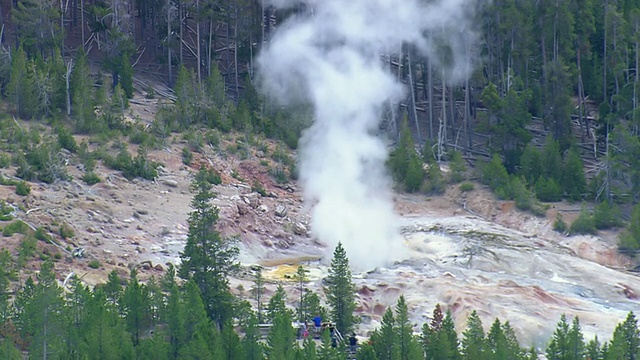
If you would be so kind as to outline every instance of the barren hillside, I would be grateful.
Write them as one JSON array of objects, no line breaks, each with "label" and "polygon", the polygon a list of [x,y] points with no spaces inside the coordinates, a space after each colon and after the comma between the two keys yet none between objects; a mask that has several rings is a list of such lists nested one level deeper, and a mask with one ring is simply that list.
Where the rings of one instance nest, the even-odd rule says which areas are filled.
[{"label": "barren hillside", "polygon": [[[510,321],[527,346],[547,339],[553,325],[562,313],[581,316],[586,335],[608,336],[626,312],[637,306],[640,278],[623,270],[632,264],[615,250],[616,232],[602,232],[599,237],[585,236],[566,237],[550,229],[558,211],[570,222],[581,206],[559,203],[552,205],[543,219],[518,211],[511,202],[497,201],[484,186],[477,184],[472,192],[461,192],[457,186],[450,187],[444,195],[435,197],[396,194],[395,209],[402,218],[401,232],[408,252],[392,266],[355,274],[363,334],[377,325],[386,307],[394,304],[400,294],[404,293],[417,326],[425,321],[436,303],[441,303],[453,311],[460,329],[470,311],[476,308],[487,325],[495,317]],[[250,298],[251,268],[256,264],[265,267],[268,295],[281,282],[294,294],[296,290],[290,278],[299,263],[310,269],[310,288],[321,291],[321,280],[326,271],[328,249],[312,237],[309,227],[309,209],[294,181],[278,184],[267,170],[276,164],[271,154],[282,145],[265,139],[242,156],[229,150],[245,140],[240,134],[224,134],[218,147],[205,147],[202,153],[196,153],[189,167],[183,164],[180,152],[185,144],[180,135],[173,136],[164,147],[149,152],[150,158],[161,163],[157,181],[127,180],[118,172],[98,164],[96,171],[104,181],[90,187],[80,180],[82,173],[70,154],[67,169],[74,179],[53,184],[31,183],[32,191],[28,197],[16,196],[13,186],[0,186],[0,196],[16,208],[15,215],[34,227],[42,226],[53,234],[60,245],[37,243],[42,254],[57,257],[56,268],[62,283],[68,273],[75,273],[89,285],[99,284],[114,268],[124,279],[132,267],[138,267],[142,279],[162,276],[168,264],[177,264],[187,236],[187,219],[191,197],[189,186],[194,172],[203,164],[221,173],[222,184],[214,187],[218,195],[215,202],[220,209],[219,230],[226,236],[238,236],[240,243],[242,264],[247,267],[232,282],[235,293]],[[128,118],[149,123],[152,119],[158,101],[136,95]],[[17,253],[21,234],[4,238],[3,246]],[[65,240],[56,233],[62,223],[71,225],[76,235]],[[40,260],[35,258],[22,271],[23,277],[38,271]],[[4,176],[12,177],[14,168],[3,169]]]}]

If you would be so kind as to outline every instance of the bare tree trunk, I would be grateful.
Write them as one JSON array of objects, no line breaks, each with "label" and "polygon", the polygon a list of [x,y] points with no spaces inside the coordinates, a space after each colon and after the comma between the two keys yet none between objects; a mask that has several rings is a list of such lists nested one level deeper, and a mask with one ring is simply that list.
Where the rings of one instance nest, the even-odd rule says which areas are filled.
[{"label": "bare tree trunk", "polygon": [[465,109],[464,116],[465,136],[467,140],[466,150],[469,151],[472,147],[472,137],[470,133],[470,89],[469,91],[470,64],[469,63],[471,54],[469,41],[466,41],[466,56],[465,63],[466,71],[467,75],[465,79],[465,96],[464,107]]},{"label": "bare tree trunk", "polygon": [[178,9],[180,21],[179,38],[180,36],[180,48],[179,52],[180,52],[179,56],[180,60],[180,65],[184,67],[183,54],[183,48],[184,40],[183,36],[184,20],[184,15],[185,17],[183,5],[181,0],[178,0]]},{"label": "bare tree trunk", "polygon": [[577,64],[578,80],[578,102],[579,118],[579,122],[581,129],[581,138],[583,143],[585,139],[585,133],[588,132],[588,126],[583,115],[584,106],[583,89],[583,85],[581,69],[581,61],[580,59],[581,55],[580,46],[578,46],[576,57]]},{"label": "bare tree trunk", "polygon": [[70,78],[73,66],[72,60],[70,60],[67,64],[67,69],[65,74],[66,86],[66,98],[67,112],[67,116],[71,116],[71,104],[70,83]]},{"label": "bare tree trunk", "polygon": [[608,0],[605,0],[604,5],[604,24],[603,59],[603,101],[608,101],[607,98],[607,48],[608,24],[607,20],[608,10]]},{"label": "bare tree trunk", "polygon": [[208,57],[207,62],[208,76],[211,76],[212,60],[213,46],[212,48],[213,28],[213,15],[211,15],[209,21],[209,29],[208,50]]},{"label": "bare tree trunk", "polygon": [[166,40],[168,63],[168,82],[169,86],[172,86],[172,65],[171,42],[171,0],[167,0],[167,42]]},{"label": "bare tree trunk", "polygon": [[443,68],[442,73],[442,80],[441,78],[442,85],[441,94],[442,98],[441,119],[441,127],[440,131],[443,132],[439,137],[438,148],[438,160],[439,162],[445,147],[447,143],[447,116],[446,97],[446,93],[445,72]]},{"label": "bare tree trunk", "polygon": [[415,122],[418,140],[421,144],[422,140],[421,133],[417,114],[415,98],[412,69],[410,53],[412,52],[409,48],[407,52],[408,74],[409,86],[410,90],[411,102],[411,112]]},{"label": "bare tree trunk", "polygon": [[85,47],[85,31],[84,12],[84,0],[80,0],[81,12],[81,29],[82,43],[82,47],[84,53]]},{"label": "bare tree trunk", "polygon": [[47,342],[47,310],[45,305],[44,314],[44,319],[43,338],[43,360],[47,360],[47,353],[48,349]]},{"label": "bare tree trunk", "polygon": [[235,84],[237,100],[239,103],[240,95],[239,89],[238,60],[238,9],[237,4],[235,10],[234,33],[234,55],[235,71],[234,69],[235,77]]},{"label": "bare tree trunk", "polygon": [[633,107],[633,134],[637,136],[640,134],[639,124],[638,123],[640,119],[637,118],[639,117],[638,110],[638,86],[640,78],[640,41],[638,41],[638,36],[640,29],[639,30],[640,19],[636,18],[635,21],[635,32],[636,36],[635,47],[635,75],[634,84]]},{"label": "bare tree trunk", "polygon": [[454,88],[451,84],[448,88],[449,96],[449,100],[448,104],[449,108],[449,122],[452,136],[456,134],[455,133],[456,119],[457,115],[455,111],[455,103]]},{"label": "bare tree trunk", "polygon": [[225,81],[229,81],[231,73],[230,75],[231,70],[230,69],[231,65],[230,52],[230,30],[231,32],[230,23],[230,18],[229,11],[227,11],[226,24],[226,47],[225,45],[226,51],[226,68]]},{"label": "bare tree trunk", "polygon": [[200,21],[199,0],[196,0],[196,30],[197,52],[197,69],[198,85],[200,86],[202,85],[201,72],[202,63],[201,62],[201,52],[200,29]]},{"label": "bare tree trunk", "polygon": [[433,124],[434,117],[433,94],[433,72],[432,65],[431,61],[428,61],[428,68],[427,73],[428,79],[427,84],[428,82],[428,87],[427,91],[428,91],[429,115],[429,134],[430,140],[433,140],[434,135]]},{"label": "bare tree trunk", "polygon": [[[64,31],[64,17],[65,11],[64,4],[64,0],[60,0],[60,11],[61,9],[60,18],[60,31]],[[64,40],[64,36],[61,36],[61,47],[60,52],[61,50],[61,56],[64,58],[65,45]]]}]

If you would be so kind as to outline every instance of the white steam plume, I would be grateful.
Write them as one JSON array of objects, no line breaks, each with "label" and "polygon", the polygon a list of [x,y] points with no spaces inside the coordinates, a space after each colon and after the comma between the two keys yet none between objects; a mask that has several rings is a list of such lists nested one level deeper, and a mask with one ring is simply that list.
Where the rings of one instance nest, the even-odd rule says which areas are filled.
[{"label": "white steam plume", "polygon": [[[312,233],[328,245],[331,252],[338,241],[342,242],[353,266],[360,270],[386,265],[400,256],[404,248],[398,232],[389,180],[384,167],[387,151],[384,141],[376,135],[379,125],[381,106],[388,101],[396,101],[402,97],[403,89],[379,56],[406,43],[414,46],[437,65],[444,63],[451,82],[463,78],[469,68],[466,49],[470,35],[467,24],[471,3],[466,0],[270,0],[271,5],[284,8],[302,4],[308,12],[294,16],[281,25],[259,59],[264,90],[283,103],[306,102],[313,104],[315,116],[313,125],[304,132],[300,142],[300,178],[306,199],[312,203]],[[438,60],[444,57],[441,51],[435,50],[445,42],[449,53],[443,63]]]}]

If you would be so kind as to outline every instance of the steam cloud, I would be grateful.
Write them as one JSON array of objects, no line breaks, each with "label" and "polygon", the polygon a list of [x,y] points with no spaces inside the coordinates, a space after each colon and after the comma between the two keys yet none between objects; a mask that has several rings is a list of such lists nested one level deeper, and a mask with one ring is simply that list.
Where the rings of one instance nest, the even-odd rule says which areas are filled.
[{"label": "steam cloud", "polygon": [[[271,41],[258,59],[264,90],[284,104],[304,102],[313,104],[315,116],[313,124],[305,130],[300,142],[300,179],[306,199],[313,204],[311,228],[314,236],[329,245],[330,252],[340,240],[345,248],[353,267],[360,270],[386,265],[401,256],[404,250],[403,242],[398,233],[389,178],[383,165],[388,157],[385,142],[377,134],[382,106],[385,102],[400,100],[405,91],[381,59],[382,54],[397,51],[404,44],[411,44],[446,72],[451,82],[464,78],[469,69],[468,46],[472,34],[468,29],[469,9],[474,6],[467,0],[266,0],[272,5],[281,8],[303,6],[307,12],[292,17],[278,28]],[[449,56],[441,55],[444,42]]]}]

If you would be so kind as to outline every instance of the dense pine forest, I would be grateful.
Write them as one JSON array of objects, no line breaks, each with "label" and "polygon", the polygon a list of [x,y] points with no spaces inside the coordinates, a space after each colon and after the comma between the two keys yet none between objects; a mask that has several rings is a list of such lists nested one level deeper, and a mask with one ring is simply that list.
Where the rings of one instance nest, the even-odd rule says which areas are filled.
[{"label": "dense pine forest", "polygon": [[[491,188],[498,198],[514,200],[518,208],[540,215],[552,201],[586,202],[578,221],[566,225],[560,216],[554,225],[558,231],[574,234],[626,226],[620,237],[620,250],[633,255],[640,247],[640,73],[640,0],[544,0],[534,1],[473,1],[476,43],[468,45],[476,69],[467,80],[452,82],[448,73],[407,45],[381,57],[411,91],[383,120],[387,133],[396,146],[387,163],[400,191],[440,194],[448,183],[465,181],[467,164],[473,163],[476,177]],[[98,161],[130,178],[155,179],[157,164],[147,159],[146,150],[164,145],[174,133],[183,133],[190,143],[182,152],[185,165],[204,143],[217,144],[221,132],[242,132],[249,145],[257,135],[278,139],[295,150],[300,132],[311,122],[308,106],[280,108],[257,90],[255,57],[287,18],[310,12],[304,5],[281,11],[260,0],[130,1],[121,0],[87,1],[12,0],[0,2],[0,84],[3,114],[0,119],[0,167],[17,169],[11,178],[0,177],[0,184],[16,186],[17,196],[29,196],[29,181],[49,183],[69,180],[60,151],[71,152],[80,159],[87,185],[102,181],[93,170]],[[0,253],[0,359],[42,358],[88,359],[346,359],[349,354],[360,359],[536,359],[536,351],[551,359],[633,359],[640,356],[640,333],[633,313],[615,329],[610,341],[584,340],[578,319],[561,318],[552,337],[543,349],[523,349],[510,325],[496,320],[486,333],[476,313],[469,316],[467,330],[457,334],[450,313],[437,306],[427,324],[411,325],[403,296],[384,315],[381,326],[351,354],[345,341],[334,345],[328,330],[317,340],[297,341],[292,321],[324,314],[346,338],[359,324],[354,312],[354,291],[346,252],[339,246],[335,251],[324,295],[304,290],[305,270],[301,267],[296,279],[303,295],[296,310],[287,306],[286,291],[281,287],[268,301],[264,299],[264,281],[257,270],[251,303],[235,297],[229,290],[228,276],[238,272],[237,247],[212,229],[218,219],[217,210],[209,205],[211,185],[221,181],[218,175],[204,169],[195,177],[187,243],[179,269],[169,269],[163,278],[140,283],[134,269],[127,280],[113,272],[105,285],[90,289],[73,277],[63,289],[55,279],[55,256],[44,262],[38,274],[16,287],[17,271],[34,252],[34,241],[48,241],[46,232],[11,220],[12,209],[3,202],[0,211],[4,236],[20,232],[25,238],[18,254]],[[129,102],[135,92],[169,99],[150,126],[123,120]],[[296,177],[296,162],[280,153],[281,166],[273,169],[272,176],[283,183]],[[105,145],[118,136],[141,147],[133,157],[120,143],[115,154]],[[442,38],[438,63],[445,63],[452,50]],[[138,79],[150,79],[165,84],[161,94]],[[260,336],[259,323],[273,324],[265,340]],[[446,177],[435,164],[448,161],[451,171]],[[90,140],[77,144],[73,135],[84,135]],[[24,129],[16,119],[25,120],[29,126]],[[319,305],[325,296],[329,307]]]}]

